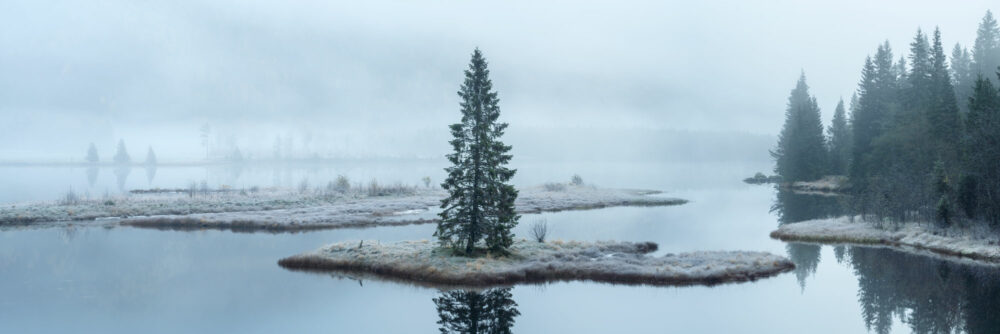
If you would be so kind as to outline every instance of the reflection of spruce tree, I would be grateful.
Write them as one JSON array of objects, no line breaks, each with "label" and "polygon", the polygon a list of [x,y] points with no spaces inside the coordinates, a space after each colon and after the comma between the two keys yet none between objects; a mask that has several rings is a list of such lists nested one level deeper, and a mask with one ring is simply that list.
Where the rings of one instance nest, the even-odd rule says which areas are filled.
[{"label": "reflection of spruce tree", "polygon": [[455,291],[442,292],[440,297],[432,299],[436,305],[440,320],[436,323],[441,324],[440,333],[511,333],[511,328],[514,323],[514,318],[520,314],[510,292],[511,288],[498,288],[480,292],[459,290]]},{"label": "reflection of spruce tree", "polygon": [[811,275],[815,273],[820,261],[820,256],[821,246],[816,244],[794,243],[786,243],[786,249],[789,255],[789,259],[795,264],[794,272],[802,290],[806,289],[805,288],[806,279]]},{"label": "reflection of spruce tree", "polygon": [[840,202],[844,200],[841,196],[830,196],[797,194],[787,190],[779,189],[776,195],[776,199],[771,207],[770,212],[777,214],[781,224],[798,222],[807,220],[834,217],[845,214],[843,208],[845,204]]},{"label": "reflection of spruce tree", "polygon": [[970,333],[994,333],[1000,324],[996,316],[1000,310],[1000,272],[994,269],[977,266],[958,264],[946,261],[884,249],[857,247],[849,247],[848,254],[859,283],[858,298],[862,308],[862,316],[869,330],[879,333],[890,332],[894,318],[906,323],[915,333],[948,333],[963,330]]}]

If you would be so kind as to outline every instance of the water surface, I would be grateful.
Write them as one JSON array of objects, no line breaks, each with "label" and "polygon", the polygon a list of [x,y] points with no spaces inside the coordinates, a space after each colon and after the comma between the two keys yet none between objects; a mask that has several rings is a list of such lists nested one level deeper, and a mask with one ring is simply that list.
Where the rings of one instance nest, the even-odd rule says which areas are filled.
[{"label": "water surface", "polygon": [[[996,269],[954,263],[877,248],[824,246],[780,242],[767,237],[779,224],[842,213],[836,199],[778,193],[771,187],[742,184],[741,178],[769,169],[768,163],[671,164],[667,163],[558,163],[528,162],[514,165],[520,171],[514,182],[520,186],[566,180],[574,173],[599,186],[661,189],[692,202],[681,206],[608,209],[525,215],[515,233],[526,237],[532,220],[546,219],[550,227],[550,239],[655,241],[661,253],[703,250],[762,250],[790,257],[799,266],[795,271],[755,282],[706,287],[650,287],[568,282],[469,292],[444,291],[393,283],[287,271],[276,265],[278,259],[336,241],[365,238],[385,241],[432,238],[433,224],[277,234],[216,231],[164,231],[129,228],[77,227],[41,229],[7,229],[0,234],[0,333],[100,332],[109,333],[243,332],[248,333],[299,332],[437,332],[441,326],[451,330],[505,328],[524,333],[561,332],[603,333],[644,331],[774,333],[935,332],[961,330],[973,333],[1000,331],[1000,275]],[[334,167],[301,166],[215,167],[160,167],[150,179],[142,168],[133,168],[121,183],[112,169],[99,169],[94,182],[86,168],[0,168],[3,202],[55,199],[70,188],[96,196],[147,187],[181,187],[204,180],[212,186],[295,186],[305,180],[319,186],[343,173],[353,179],[418,184],[424,175],[441,180],[440,162],[357,163]]]}]

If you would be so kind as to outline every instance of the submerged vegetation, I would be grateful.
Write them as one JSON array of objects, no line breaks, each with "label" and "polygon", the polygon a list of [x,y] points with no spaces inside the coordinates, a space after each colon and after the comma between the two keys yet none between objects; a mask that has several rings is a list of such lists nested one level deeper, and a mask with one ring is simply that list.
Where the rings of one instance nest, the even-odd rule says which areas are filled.
[{"label": "submerged vegetation", "polygon": [[385,244],[374,241],[350,241],[332,244],[314,251],[297,255],[280,260],[279,265],[288,269],[356,273],[432,286],[486,286],[576,280],[584,280],[620,284],[667,285],[715,284],[750,281],[791,270],[794,266],[788,259],[763,252],[701,252],[670,254],[658,257],[648,255],[659,247],[655,243],[551,241],[545,243],[523,240],[513,242],[507,252],[500,254],[485,252],[476,257],[456,256],[455,250],[426,241],[408,241]]}]

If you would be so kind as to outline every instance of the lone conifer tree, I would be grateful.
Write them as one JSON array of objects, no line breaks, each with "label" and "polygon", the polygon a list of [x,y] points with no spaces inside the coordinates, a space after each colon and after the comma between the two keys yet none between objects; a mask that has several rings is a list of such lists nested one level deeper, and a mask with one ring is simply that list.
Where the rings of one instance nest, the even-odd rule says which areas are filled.
[{"label": "lone conifer tree", "polygon": [[93,163],[98,163],[99,161],[98,153],[96,147],[93,143],[90,143],[87,154],[85,159],[88,163],[95,164]]},{"label": "lone conifer tree", "polygon": [[115,155],[113,159],[116,164],[130,164],[131,160],[126,148],[124,141],[120,140],[118,144],[117,150]]},{"label": "lone conifer tree", "polygon": [[450,142],[455,152],[446,156],[453,166],[444,169],[449,173],[442,186],[450,195],[442,201],[440,219],[435,234],[441,245],[463,250],[466,255],[472,254],[478,241],[485,239],[486,247],[493,251],[505,251],[513,242],[512,228],[517,224],[519,216],[514,212],[514,202],[518,193],[508,182],[517,171],[505,167],[512,157],[509,153],[511,147],[499,141],[508,124],[497,122],[500,113],[497,95],[493,90],[486,61],[478,48],[473,53],[469,68],[465,73],[465,79],[458,93],[461,98],[461,122],[451,125],[450,129],[454,138]]}]

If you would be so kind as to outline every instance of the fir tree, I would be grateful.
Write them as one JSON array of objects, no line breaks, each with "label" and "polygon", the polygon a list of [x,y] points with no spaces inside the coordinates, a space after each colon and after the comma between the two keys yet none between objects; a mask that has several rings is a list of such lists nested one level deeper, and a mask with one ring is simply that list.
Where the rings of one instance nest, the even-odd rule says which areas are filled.
[{"label": "fir tree", "polygon": [[965,170],[968,180],[964,179],[960,185],[961,203],[965,211],[980,212],[988,220],[994,224],[1000,223],[1000,94],[990,81],[980,76],[974,86],[973,95],[969,100],[969,113],[966,122],[967,134],[966,138],[964,160]]},{"label": "fir tree", "polygon": [[936,206],[936,214],[937,222],[940,227],[948,227],[951,225],[953,212],[951,197],[952,188],[951,183],[942,161],[938,160],[934,165],[934,189],[938,199]]},{"label": "fir tree", "polygon": [[115,155],[113,159],[116,164],[129,164],[131,161],[124,142],[123,140],[120,140],[118,144],[117,150]]},{"label": "fir tree", "polygon": [[946,159],[945,164],[954,161],[954,153],[960,131],[959,112],[955,91],[951,79],[947,61],[942,44],[940,30],[936,27],[933,36],[931,59],[932,63],[931,82],[932,99],[929,107],[928,122],[931,130],[930,134],[937,147],[937,159]]},{"label": "fir tree", "polygon": [[994,75],[1000,65],[1000,28],[994,18],[992,13],[988,10],[984,16],[978,28],[977,33],[972,52],[973,68],[977,74],[981,74],[989,80],[995,80]]},{"label": "fir tree", "polygon": [[849,164],[851,149],[850,150],[851,138],[850,140],[851,131],[846,114],[843,100],[841,99],[836,106],[831,125],[828,129],[829,144],[830,158],[829,156],[830,168],[830,173],[841,175],[845,175]]},{"label": "fir tree", "polygon": [[[952,50],[951,63],[951,68],[952,82],[955,88],[955,94],[958,101],[965,101],[971,96],[972,88],[976,77],[972,71],[972,62],[970,52],[957,43]],[[964,102],[958,104],[960,111],[967,112],[967,106]]]},{"label": "fir tree", "polygon": [[486,60],[478,48],[473,53],[469,68],[465,73],[465,79],[458,94],[462,99],[461,106],[462,117],[460,122],[450,126],[453,138],[450,142],[454,152],[446,156],[453,166],[446,168],[448,175],[441,187],[450,193],[442,202],[441,220],[434,235],[438,238],[441,245],[463,250],[466,255],[471,255],[479,241],[485,239],[486,247],[492,251],[504,252],[513,242],[512,228],[517,224],[519,216],[514,212],[514,203],[518,192],[508,183],[516,171],[506,167],[511,158],[509,146],[500,141],[508,124],[497,122],[500,114],[497,93],[493,91]]},{"label": "fir tree", "polygon": [[781,176],[787,182],[816,180],[826,173],[827,166],[826,161],[827,152],[819,108],[815,98],[810,96],[804,72],[791,92],[785,115],[785,122],[776,149],[771,152],[772,157],[776,160],[775,172]]},{"label": "fir tree", "polygon": [[93,164],[95,164],[99,162],[99,158],[98,153],[96,147],[94,143],[90,143],[85,160],[87,162]]}]

